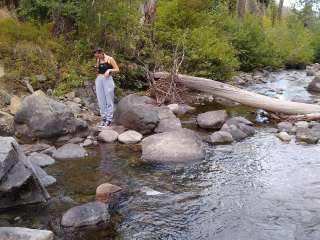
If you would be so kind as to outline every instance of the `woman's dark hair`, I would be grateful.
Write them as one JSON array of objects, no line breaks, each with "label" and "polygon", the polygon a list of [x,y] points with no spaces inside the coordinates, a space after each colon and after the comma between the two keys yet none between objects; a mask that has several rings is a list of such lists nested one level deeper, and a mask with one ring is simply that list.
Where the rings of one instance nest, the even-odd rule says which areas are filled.
[{"label": "woman's dark hair", "polygon": [[94,53],[102,53],[105,51],[100,47],[96,47],[94,51]]}]

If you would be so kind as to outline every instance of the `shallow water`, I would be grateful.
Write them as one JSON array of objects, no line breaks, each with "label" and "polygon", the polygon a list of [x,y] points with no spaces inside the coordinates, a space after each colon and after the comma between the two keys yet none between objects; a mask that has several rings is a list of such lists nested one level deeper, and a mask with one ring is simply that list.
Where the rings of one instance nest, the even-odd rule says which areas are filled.
[{"label": "shallow water", "polygon": [[[320,239],[320,172],[319,145],[284,144],[274,134],[275,129],[268,124],[257,127],[257,135],[238,143],[217,147],[207,146],[207,155],[204,161],[185,166],[141,165],[139,161],[141,149],[138,145],[128,147],[120,144],[109,144],[90,149],[90,157],[82,160],[68,161],[60,161],[46,170],[56,177],[59,183],[49,189],[54,201],[47,206],[22,208],[0,214],[0,225],[36,227],[52,229],[55,233],[57,239],[101,240],[110,239],[179,239],[256,240],[311,240]],[[66,196],[70,196],[76,203],[85,203],[93,200],[96,187],[103,182],[109,182],[122,186],[125,190],[118,215],[113,216],[112,223],[76,232],[67,232],[59,227],[59,222],[63,212],[76,204],[68,202]],[[310,78],[305,77],[305,72],[291,71],[270,74],[270,82],[248,87],[252,90],[283,99],[300,99],[312,101],[318,97],[305,92],[305,87]],[[231,115],[241,115],[254,119],[252,109],[241,107],[227,109]],[[187,126],[197,130],[192,121],[196,115],[188,115],[183,118],[189,122]],[[198,106],[198,112],[221,108],[221,106]],[[64,199],[63,203],[57,199]]]}]

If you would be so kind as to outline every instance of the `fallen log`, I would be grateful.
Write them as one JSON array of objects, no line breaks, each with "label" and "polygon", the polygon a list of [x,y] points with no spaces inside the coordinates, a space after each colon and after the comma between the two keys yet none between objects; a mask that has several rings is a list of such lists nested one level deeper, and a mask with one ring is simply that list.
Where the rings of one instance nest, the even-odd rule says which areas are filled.
[{"label": "fallen log", "polygon": [[[177,82],[184,84],[188,88],[194,89],[209,93],[213,95],[231,100],[247,106],[266,110],[267,111],[275,113],[280,113],[290,115],[303,115],[307,114],[320,113],[320,105],[310,104],[288,101],[281,100],[262,95],[238,88],[228,84],[219,82],[214,80],[203,78],[180,74],[178,74]],[[154,78],[157,79],[164,78],[168,77],[171,73],[163,72],[154,72]]]}]

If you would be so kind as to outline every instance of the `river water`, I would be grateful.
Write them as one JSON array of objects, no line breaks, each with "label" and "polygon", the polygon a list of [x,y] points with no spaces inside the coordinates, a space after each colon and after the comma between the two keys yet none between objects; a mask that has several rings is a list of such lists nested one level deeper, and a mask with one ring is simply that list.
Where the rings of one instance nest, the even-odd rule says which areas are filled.
[{"label": "river water", "polygon": [[[0,225],[47,228],[54,231],[57,239],[69,240],[142,239],[199,239],[232,240],[320,240],[320,145],[305,145],[292,142],[288,144],[281,142],[275,135],[276,129],[271,125],[257,125],[257,133],[252,137],[237,143],[215,147],[207,146],[206,160],[189,165],[175,166],[169,165],[144,165],[139,162],[141,151],[139,146],[126,146],[118,144],[108,144],[90,149],[90,157],[82,160],[68,161],[60,161],[45,170],[57,178],[58,183],[48,189],[54,198],[48,206],[32,206],[5,212],[0,215]],[[118,213],[113,216],[111,223],[74,232],[66,231],[58,226],[62,213],[76,204],[70,202],[69,197],[79,204],[93,201],[96,187],[102,182],[110,182],[123,187],[125,191]],[[310,80],[303,71],[284,71],[276,73],[272,73],[266,83],[253,85],[247,89],[283,99],[312,102],[319,97],[308,93],[304,88]],[[254,119],[253,110],[243,107],[229,108],[230,115],[241,115]],[[222,108],[220,106],[197,106],[197,112]],[[183,120],[193,120],[195,115],[186,115]],[[187,126],[197,130],[196,126],[188,122]]]}]

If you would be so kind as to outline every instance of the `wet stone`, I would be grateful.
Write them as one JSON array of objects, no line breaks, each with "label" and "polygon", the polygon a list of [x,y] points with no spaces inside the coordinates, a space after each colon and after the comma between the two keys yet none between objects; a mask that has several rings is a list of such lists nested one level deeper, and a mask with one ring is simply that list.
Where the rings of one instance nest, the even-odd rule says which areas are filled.
[{"label": "wet stone", "polygon": [[60,160],[69,159],[78,159],[83,158],[87,156],[87,153],[85,149],[79,145],[70,143],[64,145],[56,150],[53,155],[53,158]]},{"label": "wet stone", "polygon": [[208,137],[207,141],[212,144],[226,144],[231,143],[233,142],[233,138],[231,134],[229,132],[223,131],[219,131],[215,132]]},{"label": "wet stone", "polygon": [[44,230],[32,229],[17,227],[0,227],[0,239],[3,240],[53,240],[54,238],[54,234],[50,231]]},{"label": "wet stone", "polygon": [[36,153],[31,153],[28,158],[30,162],[41,167],[45,167],[51,165],[55,163],[55,160],[51,157],[48,155],[42,153],[38,153],[34,152]]},{"label": "wet stone", "polygon": [[99,223],[100,222],[109,220],[110,216],[108,210],[108,205],[100,202],[91,202],[86,204],[74,207],[68,210],[63,216],[61,221],[61,225],[64,227],[70,227],[75,228],[85,226],[95,225]]}]

